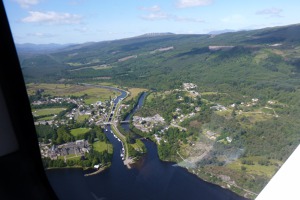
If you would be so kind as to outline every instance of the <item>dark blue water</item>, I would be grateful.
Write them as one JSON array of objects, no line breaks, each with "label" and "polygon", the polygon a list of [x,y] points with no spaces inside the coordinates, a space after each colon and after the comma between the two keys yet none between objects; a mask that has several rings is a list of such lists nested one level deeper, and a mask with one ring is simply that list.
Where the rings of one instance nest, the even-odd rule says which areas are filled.
[{"label": "dark blue water", "polygon": [[[139,96],[138,102],[134,107],[130,113],[126,116],[125,121],[129,121],[131,117],[138,109],[142,107],[144,101],[147,94],[148,93],[143,92],[140,97]],[[130,128],[130,124],[128,123],[124,123],[121,125],[124,130],[128,131]]]},{"label": "dark blue water", "polygon": [[[157,150],[157,146],[152,142],[147,140],[143,140],[147,149],[147,154],[143,159],[130,169],[126,167],[121,159],[120,154],[122,146],[118,139],[114,138],[108,125],[106,133],[114,148],[114,152],[111,167],[100,174],[85,177],[83,171],[79,169],[69,169],[47,170],[49,180],[60,199],[75,199],[128,200],[180,200],[182,199],[187,200],[218,200],[216,199],[225,200],[234,199],[238,200],[243,198],[230,191],[213,184],[203,181],[196,176],[190,173],[186,169],[179,167],[175,167],[173,163],[159,161]],[[123,99],[127,93],[122,92],[121,96],[124,95]],[[115,103],[119,102],[116,98]],[[141,105],[144,102],[140,101]]]}]

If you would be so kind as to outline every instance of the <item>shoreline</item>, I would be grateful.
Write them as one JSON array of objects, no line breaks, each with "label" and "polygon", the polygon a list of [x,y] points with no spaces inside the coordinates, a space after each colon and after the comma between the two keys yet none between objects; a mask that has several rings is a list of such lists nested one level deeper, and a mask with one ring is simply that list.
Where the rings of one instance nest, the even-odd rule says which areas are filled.
[{"label": "shoreline", "polygon": [[[81,169],[83,172],[91,169],[95,169],[91,167],[74,166],[68,166],[70,167],[53,167],[45,168],[45,170],[49,170],[64,169]],[[111,165],[111,163],[107,164],[102,167],[101,167],[97,170],[93,172],[86,174],[83,175],[86,176],[90,176],[98,174],[109,168]]]},{"label": "shoreline", "polygon": [[86,174],[84,174],[85,177],[90,176],[92,176],[100,173],[104,171],[110,167],[111,165],[111,163],[108,164],[103,166],[98,169],[97,171]]}]

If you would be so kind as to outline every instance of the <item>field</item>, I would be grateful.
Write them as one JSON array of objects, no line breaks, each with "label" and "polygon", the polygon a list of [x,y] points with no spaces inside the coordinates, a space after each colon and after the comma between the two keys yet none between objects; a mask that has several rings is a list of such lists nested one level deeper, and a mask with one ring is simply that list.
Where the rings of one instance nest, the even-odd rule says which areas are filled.
[{"label": "field", "polygon": [[243,165],[246,169],[246,172],[250,174],[254,174],[266,176],[269,178],[270,178],[274,175],[278,168],[276,165],[278,165],[283,164],[279,161],[275,160],[271,160],[271,163],[268,165],[262,165],[258,164],[258,161],[262,158],[258,157],[249,157],[251,158],[247,158],[247,160],[251,160],[253,163],[253,165],[242,164],[241,160],[237,160],[233,162],[228,165],[228,168],[239,171],[242,171],[241,168]]},{"label": "field", "polygon": [[[97,66],[92,66],[79,68],[70,70],[68,71],[75,71],[91,68],[97,70],[111,69],[112,67],[113,66],[101,65],[95,65]],[[76,66],[75,64],[74,66]],[[77,66],[79,66],[78,64]]]},{"label": "field", "polygon": [[89,118],[89,115],[79,115],[76,120],[78,122],[83,122],[84,120]]},{"label": "field", "polygon": [[80,160],[81,159],[81,155],[77,156],[74,154],[68,154],[70,155],[62,156],[58,156],[58,159],[64,160],[66,158],[68,160]]},{"label": "field", "polygon": [[134,149],[139,151],[140,150],[142,149],[142,145],[141,147],[138,143],[133,143],[135,144],[130,144]]},{"label": "field", "polygon": [[106,150],[108,150],[108,153],[112,154],[113,152],[113,148],[112,144],[108,144],[104,142],[98,141],[94,143],[93,142],[93,147],[95,151],[102,152]]},{"label": "field", "polygon": [[44,89],[44,90],[43,94],[62,97],[75,96],[79,97],[85,95],[86,93],[87,97],[84,100],[86,104],[89,104],[94,103],[98,101],[102,101],[109,100],[111,96],[112,97],[119,95],[118,92],[112,91],[108,89],[103,88],[99,88],[91,86],[74,85],[68,84],[36,84],[30,83],[32,84],[27,84],[27,89],[28,95],[34,95],[37,90],[40,89]]},{"label": "field", "polygon": [[129,93],[130,91],[130,96],[127,98],[131,99],[136,98],[134,97],[138,96],[138,94],[144,91],[147,91],[147,89],[141,88],[128,88]]},{"label": "field", "polygon": [[51,120],[55,117],[53,116],[46,116],[48,117],[43,117],[38,119],[38,121],[46,121]]},{"label": "field", "polygon": [[37,117],[40,116],[48,115],[52,115],[57,114],[64,110],[66,110],[66,108],[48,108],[44,109],[37,109],[32,111],[33,115]]},{"label": "field", "polygon": [[82,135],[86,133],[91,129],[88,128],[76,128],[78,129],[73,129],[71,130],[71,134],[76,137],[77,136]]}]

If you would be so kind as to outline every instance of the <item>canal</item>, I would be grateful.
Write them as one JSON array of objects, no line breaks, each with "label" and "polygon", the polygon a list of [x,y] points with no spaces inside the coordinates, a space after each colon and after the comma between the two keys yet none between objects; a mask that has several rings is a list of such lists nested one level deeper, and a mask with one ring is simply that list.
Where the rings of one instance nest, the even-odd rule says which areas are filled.
[{"label": "canal", "polygon": [[[52,186],[60,199],[83,199],[119,200],[169,200],[186,199],[191,200],[195,199],[212,200],[239,200],[243,198],[228,190],[216,185],[203,181],[195,175],[190,173],[184,168],[179,167],[173,163],[161,161],[158,156],[156,144],[148,140],[143,140],[147,149],[147,155],[137,163],[130,169],[125,166],[120,156],[122,146],[121,142],[116,139],[111,132],[110,125],[105,132],[113,146],[114,150],[111,167],[103,172],[92,176],[84,176],[84,172],[80,169],[65,169],[47,170],[47,176]],[[146,93],[140,96],[138,104],[132,114],[136,111],[137,108],[142,106]],[[113,101],[116,105],[120,99],[126,96],[125,92],[121,90],[121,95]],[[126,124],[122,126],[128,126]]]}]

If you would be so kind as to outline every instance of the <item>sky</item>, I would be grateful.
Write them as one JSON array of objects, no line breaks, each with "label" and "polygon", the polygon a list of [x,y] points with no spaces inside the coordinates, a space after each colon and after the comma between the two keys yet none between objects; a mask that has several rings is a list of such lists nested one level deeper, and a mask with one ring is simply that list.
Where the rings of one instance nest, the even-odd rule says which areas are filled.
[{"label": "sky", "polygon": [[15,43],[31,43],[40,44],[57,43],[62,44],[106,41],[132,37],[148,33],[161,33],[170,32],[178,34],[205,34],[213,31],[226,30],[247,30],[287,25],[300,23],[300,0],[3,0]]}]

